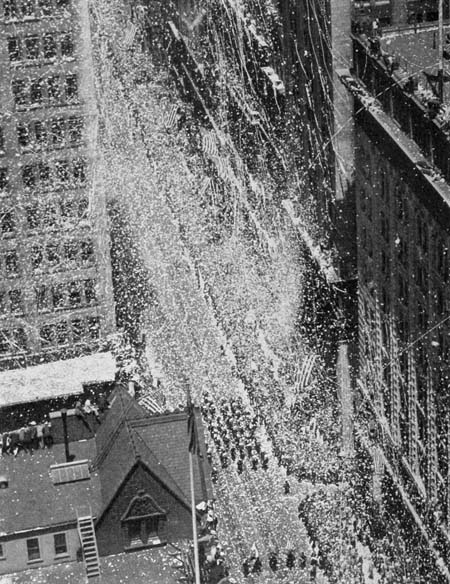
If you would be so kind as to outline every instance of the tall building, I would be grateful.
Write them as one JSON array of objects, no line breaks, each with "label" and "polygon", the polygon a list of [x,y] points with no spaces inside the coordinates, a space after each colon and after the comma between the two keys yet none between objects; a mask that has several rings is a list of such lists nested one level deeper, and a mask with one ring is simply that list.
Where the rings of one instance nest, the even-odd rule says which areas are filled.
[{"label": "tall building", "polygon": [[428,556],[423,559],[424,576],[432,564],[440,566],[439,577],[448,582],[449,520],[449,421],[450,405],[448,398],[450,331],[449,311],[450,183],[450,141],[448,112],[450,105],[448,73],[444,72],[443,103],[439,101],[437,22],[417,28],[384,29],[382,36],[362,34],[353,35],[354,70],[341,78],[355,98],[355,142],[359,347],[359,441],[371,461],[373,497],[389,515],[399,517],[408,528],[412,541],[427,543]]},{"label": "tall building", "polygon": [[93,171],[96,133],[96,107],[91,54],[87,1],[81,0],[3,0],[0,4],[0,317],[0,367],[10,367],[92,351],[114,327],[114,311],[110,270],[109,245],[105,205]]}]

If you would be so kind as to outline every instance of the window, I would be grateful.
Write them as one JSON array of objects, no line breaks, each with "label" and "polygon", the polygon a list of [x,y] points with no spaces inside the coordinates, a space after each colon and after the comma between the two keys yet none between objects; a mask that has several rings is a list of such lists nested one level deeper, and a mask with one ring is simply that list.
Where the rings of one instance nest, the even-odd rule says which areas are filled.
[{"label": "window", "polygon": [[53,227],[57,224],[58,216],[57,210],[55,206],[51,204],[47,204],[44,208],[42,214],[42,220],[43,224],[47,227]]},{"label": "window", "polygon": [[42,162],[40,162],[37,169],[38,171],[39,182],[40,182],[42,187],[47,188],[50,186],[50,167],[46,164]]},{"label": "window", "polygon": [[47,134],[46,131],[44,124],[41,122],[35,122],[34,127],[34,131],[37,143],[41,145],[45,145],[46,141]]},{"label": "window", "polygon": [[42,103],[43,96],[42,95],[42,84],[40,80],[33,80],[31,84],[30,91],[30,100],[32,104],[38,104]]},{"label": "window", "polygon": [[11,309],[10,307],[12,313],[22,313],[23,311],[22,298],[22,294],[21,290],[11,290],[9,293],[10,305]]},{"label": "window", "polygon": [[55,146],[61,145],[63,141],[64,125],[64,120],[60,119],[57,119],[52,121],[50,126],[51,132],[50,136],[52,144]]},{"label": "window", "polygon": [[57,76],[52,76],[47,79],[47,88],[48,96],[49,100],[54,101],[58,101],[61,99],[61,95],[59,81],[59,77]]},{"label": "window", "polygon": [[0,190],[5,190],[8,186],[8,170],[5,168],[0,168]]},{"label": "window", "polygon": [[15,226],[14,216],[12,211],[7,211],[0,215],[0,228],[3,235],[13,233]]},{"label": "window", "polygon": [[0,154],[4,153],[5,145],[5,143],[3,130],[0,126]]},{"label": "window", "polygon": [[83,123],[82,119],[78,118],[68,118],[68,141],[71,143],[77,143],[81,141],[82,137],[82,133]]},{"label": "window", "polygon": [[35,561],[40,559],[40,554],[39,539],[37,538],[31,538],[26,540],[27,547],[28,561]]},{"label": "window", "polygon": [[62,56],[68,57],[72,56],[74,51],[74,47],[72,37],[73,36],[69,33],[62,35],[61,40],[61,52]]},{"label": "window", "polygon": [[85,280],[84,285],[84,287],[86,303],[91,304],[96,302],[96,295],[95,282],[96,281],[88,279],[90,280]]},{"label": "window", "polygon": [[64,83],[65,87],[65,96],[68,101],[76,100],[78,96],[78,83],[76,75],[67,75]]},{"label": "window", "polygon": [[81,287],[80,282],[71,282],[69,285],[69,305],[72,307],[76,307],[80,306],[82,302],[81,291]]},{"label": "window", "polygon": [[78,205],[78,217],[83,219],[86,215],[88,210],[89,204],[88,199],[84,198],[79,200]]},{"label": "window", "polygon": [[71,0],[55,0],[55,5],[57,10],[61,10],[69,7],[70,1]]},{"label": "window", "polygon": [[8,49],[9,57],[10,61],[16,61],[20,60],[20,40],[16,37],[11,37],[9,38],[8,39]]},{"label": "window", "polygon": [[56,325],[56,341],[57,345],[63,345],[69,343],[69,331],[67,322],[64,321],[60,322]]},{"label": "window", "polygon": [[6,274],[9,276],[13,276],[18,274],[18,262],[17,253],[15,250],[11,250],[13,251],[8,252],[5,257],[5,266]]},{"label": "window", "polygon": [[28,165],[23,168],[22,173],[22,180],[25,187],[30,189],[34,187],[36,182],[35,177],[34,168],[32,165]]},{"label": "window", "polygon": [[31,140],[31,138],[28,126],[22,124],[17,127],[17,134],[18,142],[21,147],[26,147],[30,144]]},{"label": "window", "polygon": [[37,309],[40,313],[41,312],[49,310],[50,306],[48,293],[48,289],[45,285],[41,285],[35,288],[35,292]]},{"label": "window", "polygon": [[92,263],[94,259],[94,255],[93,242],[91,241],[84,241],[82,242],[81,243],[81,261],[84,263]]},{"label": "window", "polygon": [[35,9],[35,0],[22,0],[22,9],[23,17],[34,17],[36,16]]},{"label": "window", "polygon": [[55,166],[56,174],[56,178],[58,182],[64,184],[68,182],[69,178],[69,165],[67,161],[59,160],[60,161],[56,161]]},{"label": "window", "polygon": [[99,318],[97,317],[91,317],[87,319],[87,331],[88,337],[92,340],[98,339],[99,337],[99,331],[100,325]]},{"label": "window", "polygon": [[67,553],[67,549],[66,534],[64,533],[60,533],[58,534],[54,534],[54,541],[55,555],[62,555]]},{"label": "window", "polygon": [[46,250],[47,260],[50,265],[53,266],[57,265],[60,261],[58,246],[57,244],[49,244],[46,246]]},{"label": "window", "polygon": [[48,16],[52,14],[53,7],[52,4],[52,0],[39,0],[39,6],[43,16]]},{"label": "window", "polygon": [[39,58],[39,37],[35,36],[31,36],[24,39],[24,59],[35,60]]},{"label": "window", "polygon": [[79,160],[74,161],[73,170],[73,175],[75,182],[79,184],[83,184],[86,180],[86,161],[82,159],[77,159]]},{"label": "window", "polygon": [[85,333],[84,326],[84,322],[82,319],[76,318],[78,319],[74,319],[71,321],[72,327],[72,331],[73,339],[74,343],[79,342],[84,339],[83,338]]},{"label": "window", "polygon": [[71,262],[76,262],[78,257],[79,245],[77,241],[67,241],[64,245],[64,256],[66,261]]},{"label": "window", "polygon": [[43,39],[43,43],[44,59],[54,59],[57,54],[57,46],[55,36],[52,34],[46,34]]},{"label": "window", "polygon": [[21,106],[26,105],[28,100],[28,95],[26,83],[23,79],[15,79],[12,83],[12,90],[16,104],[16,105]]},{"label": "window", "polygon": [[11,343],[9,333],[9,331],[5,330],[1,330],[0,333],[0,352],[1,354],[8,353],[11,349]]},{"label": "window", "polygon": [[43,251],[41,246],[35,245],[34,245],[31,250],[31,262],[33,269],[38,269],[42,265],[43,259]]},{"label": "window", "polygon": [[52,299],[53,305],[55,309],[62,308],[64,308],[65,304],[65,288],[64,284],[57,284],[52,287]]},{"label": "window", "polygon": [[4,10],[5,18],[8,19],[17,19],[19,16],[19,14],[16,0],[4,0],[3,5],[4,3]]},{"label": "window", "polygon": [[5,558],[4,550],[3,545],[4,544],[0,544],[0,558]]},{"label": "window", "polygon": [[40,330],[40,338],[42,347],[47,347],[52,345],[53,344],[54,332],[54,326],[52,325],[44,325]]}]

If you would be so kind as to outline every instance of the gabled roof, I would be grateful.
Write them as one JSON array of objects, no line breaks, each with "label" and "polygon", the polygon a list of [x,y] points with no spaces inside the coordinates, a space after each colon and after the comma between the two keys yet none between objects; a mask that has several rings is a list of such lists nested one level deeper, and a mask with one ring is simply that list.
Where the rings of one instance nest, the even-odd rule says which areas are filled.
[{"label": "gabled roof", "polygon": [[[97,456],[92,466],[99,471],[102,497],[102,516],[119,492],[121,487],[137,465],[141,465],[185,506],[190,507],[189,458],[188,453],[187,412],[157,415],[148,415],[124,389],[118,388],[113,394],[110,409],[97,435]],[[196,502],[212,497],[211,493],[209,477],[204,468],[206,453],[202,432],[199,432],[203,458],[194,457],[194,475]],[[197,423],[201,425],[201,420],[197,411]]]},{"label": "gabled roof", "polygon": [[106,456],[108,449],[112,447],[116,438],[126,420],[135,419],[148,417],[148,414],[128,392],[123,386],[117,386],[110,395],[109,399],[110,407],[104,420],[98,429],[96,436],[97,452],[97,456],[92,465],[95,467],[100,466],[102,458]]}]

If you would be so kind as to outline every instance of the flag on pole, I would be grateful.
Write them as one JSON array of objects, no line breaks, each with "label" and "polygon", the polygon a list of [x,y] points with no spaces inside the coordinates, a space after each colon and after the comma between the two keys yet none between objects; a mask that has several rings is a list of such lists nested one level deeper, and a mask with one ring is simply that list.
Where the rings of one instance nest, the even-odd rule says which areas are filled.
[{"label": "flag on pole", "polygon": [[196,424],[194,407],[191,398],[190,392],[188,389],[187,396],[187,401],[188,423],[188,433],[189,443],[188,447],[190,453],[201,456],[200,446],[198,436],[197,424]]},{"label": "flag on pole", "polygon": [[133,44],[136,36],[137,31],[137,27],[134,23],[130,22],[125,30],[125,33],[123,41],[123,48],[126,49],[130,48]]}]

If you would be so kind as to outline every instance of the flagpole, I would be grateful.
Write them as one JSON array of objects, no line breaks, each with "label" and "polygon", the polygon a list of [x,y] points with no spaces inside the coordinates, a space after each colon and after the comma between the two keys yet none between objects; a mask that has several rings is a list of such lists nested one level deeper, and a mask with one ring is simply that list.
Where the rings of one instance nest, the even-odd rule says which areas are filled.
[{"label": "flagpole", "polygon": [[196,512],[195,501],[194,484],[193,461],[193,456],[191,452],[189,452],[190,485],[191,493],[192,522],[193,535],[194,553],[195,584],[200,584],[200,570],[199,565],[198,542],[197,533]]}]

